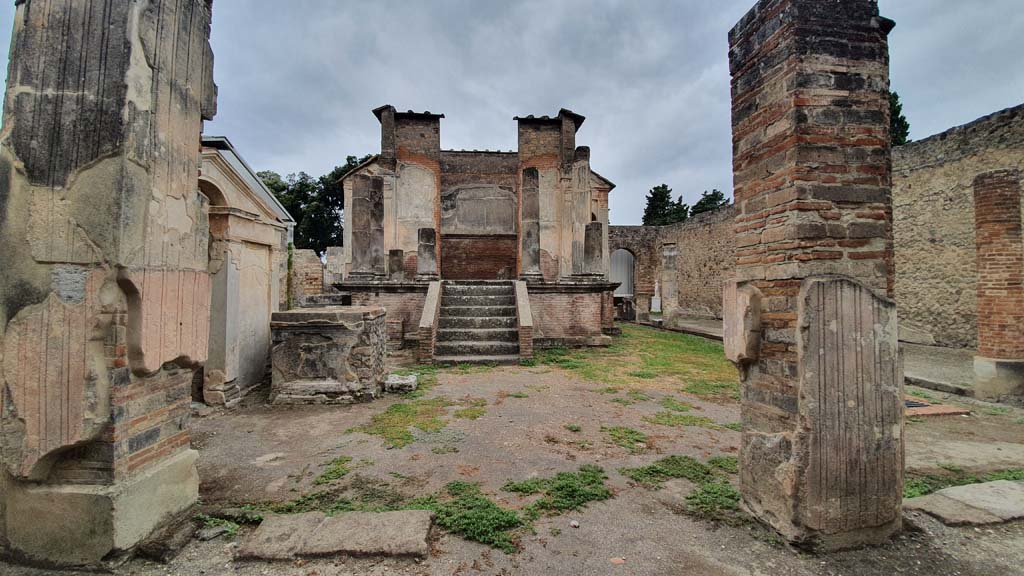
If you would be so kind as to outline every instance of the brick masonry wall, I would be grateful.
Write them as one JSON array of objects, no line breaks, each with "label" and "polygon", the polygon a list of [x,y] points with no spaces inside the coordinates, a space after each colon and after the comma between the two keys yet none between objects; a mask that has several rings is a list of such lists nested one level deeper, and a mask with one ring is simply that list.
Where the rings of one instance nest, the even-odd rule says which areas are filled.
[{"label": "brick masonry wall", "polygon": [[323,263],[314,251],[309,249],[294,249],[292,255],[291,287],[292,293],[292,304],[298,306],[306,296],[318,295],[324,293],[323,279],[324,275]]},{"label": "brick masonry wall", "polygon": [[635,256],[634,279],[638,312],[649,311],[650,299],[654,294],[655,281],[660,281],[663,273],[662,267],[661,248],[664,243],[676,243],[680,254],[676,259],[676,272],[678,287],[678,306],[680,315],[716,318],[722,318],[722,291],[725,281],[733,277],[735,236],[733,220],[736,213],[731,205],[711,212],[700,214],[685,222],[663,227],[611,226],[609,236],[609,250],[626,249]]},{"label": "brick masonry wall", "polygon": [[1021,229],[1021,172],[1014,170],[988,172],[977,177],[974,183],[978,284],[978,356],[995,359],[1024,359],[1024,248]]},{"label": "brick masonry wall", "polygon": [[516,236],[487,236],[473,237],[467,236],[455,237],[449,236],[442,239],[441,273],[443,278],[448,280],[509,279],[514,278],[516,274],[518,241]]},{"label": "brick masonry wall", "polygon": [[603,305],[601,293],[543,293],[531,292],[529,296],[534,324],[533,335],[538,347],[549,344],[584,345],[590,339],[602,336],[602,321]]},{"label": "brick masonry wall", "polygon": [[1024,170],[1024,104],[983,118],[932,137],[893,149],[893,205],[896,275],[896,299],[899,305],[901,329],[912,328],[940,345],[967,348],[977,347],[977,282],[973,182],[977,175],[991,170],[1010,169]]},{"label": "brick masonry wall", "polygon": [[[421,318],[426,297],[426,289],[422,292],[374,292],[352,291],[352,304],[358,306],[381,306],[385,308],[387,323],[400,322],[404,341],[413,345],[419,339],[418,326]],[[389,329],[393,334],[397,329],[392,323]]]}]

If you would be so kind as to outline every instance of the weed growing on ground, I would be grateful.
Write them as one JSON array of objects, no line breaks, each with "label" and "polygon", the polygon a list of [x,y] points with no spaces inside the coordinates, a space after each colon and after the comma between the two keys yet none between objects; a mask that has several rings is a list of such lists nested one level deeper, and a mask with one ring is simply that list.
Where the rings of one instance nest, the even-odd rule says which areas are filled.
[{"label": "weed growing on ground", "polygon": [[543,494],[542,498],[529,506],[526,515],[531,516],[542,512],[555,513],[582,509],[588,502],[605,500],[612,497],[612,492],[603,484],[607,477],[602,468],[594,465],[584,465],[576,472],[561,472],[550,478],[537,478],[519,482],[509,482],[504,485],[503,490],[524,495]]},{"label": "weed growing on ground", "polygon": [[481,493],[479,484],[460,482],[448,483],[446,490],[448,499],[431,503],[429,508],[435,512],[437,524],[446,530],[470,540],[489,545],[508,553],[514,552],[517,548],[511,531],[523,526],[524,522],[515,511],[502,508]]},{"label": "weed growing on ground", "polygon": [[1011,413],[1011,408],[1007,407],[992,407],[984,410],[983,413],[987,415],[995,416],[1006,415]]},{"label": "weed growing on ground", "polygon": [[683,391],[703,398],[715,400],[739,400],[740,398],[738,382],[732,381],[722,381],[696,380],[685,385]]},{"label": "weed growing on ground", "polygon": [[446,444],[441,446],[436,446],[431,449],[432,453],[440,455],[445,454],[458,453],[459,449],[455,446]]},{"label": "weed growing on ground", "polygon": [[736,422],[734,423],[729,423],[722,425],[722,427],[731,430],[739,432],[742,431],[742,422]]},{"label": "weed growing on ground", "polygon": [[343,477],[348,474],[351,470],[348,465],[353,459],[348,456],[342,456],[332,460],[325,465],[325,469],[314,481],[314,485],[323,485]]},{"label": "weed growing on ground", "polygon": [[527,367],[533,367],[537,366],[538,362],[537,362],[536,358],[524,358],[519,361],[520,366]]},{"label": "weed growing on ground", "polygon": [[916,397],[921,398],[932,403],[937,403],[932,395],[926,392],[919,390],[907,390],[907,394]]},{"label": "weed growing on ground", "polygon": [[610,399],[610,402],[616,403],[625,406],[631,406],[637,402],[628,398],[617,397]]},{"label": "weed growing on ground", "polygon": [[621,389],[617,387],[610,386],[596,390],[594,391],[601,394],[617,394]]},{"label": "weed growing on ground", "polygon": [[571,432],[578,433],[582,431],[582,427],[576,424],[565,424],[565,429]]},{"label": "weed growing on ground", "polygon": [[476,398],[474,399],[466,399],[465,401],[469,403],[467,407],[456,410],[453,414],[454,417],[462,419],[468,419],[475,420],[485,415],[486,411],[487,399]]},{"label": "weed growing on ground", "polygon": [[635,378],[648,380],[651,379],[655,379],[659,377],[659,373],[657,371],[646,369],[642,369],[640,370],[632,371],[627,374]]},{"label": "weed growing on ground", "polygon": [[694,409],[693,405],[679,401],[672,397],[666,397],[659,402],[660,405],[668,410],[676,412],[688,412]]},{"label": "weed growing on ground", "polygon": [[957,466],[947,465],[939,467],[954,473],[950,475],[939,475],[935,474],[921,475],[912,473],[907,476],[904,486],[903,498],[913,498],[927,495],[946,488],[1002,480],[1009,480],[1013,481],[1024,480],[1024,468],[1002,470],[980,476],[964,473],[963,469]]},{"label": "weed growing on ground", "polygon": [[664,482],[671,479],[680,478],[686,479],[696,484],[707,481],[714,475],[711,467],[691,457],[685,456],[670,456],[643,467],[637,468],[621,468],[619,472],[640,484],[653,489],[660,488]]},{"label": "weed growing on ground", "polygon": [[528,398],[529,396],[527,393],[523,392],[515,392],[511,393],[508,393],[507,396],[508,397],[520,399],[524,398]]},{"label": "weed growing on ground", "polygon": [[230,539],[236,536],[240,527],[236,522],[203,514],[198,514],[193,518],[202,523],[204,528],[223,527],[226,529],[225,535]]},{"label": "weed growing on ground", "polygon": [[687,505],[687,512],[697,517],[722,521],[726,521],[732,518],[731,514],[738,511],[741,495],[727,480],[716,479],[708,482],[701,483],[695,491],[686,497]]},{"label": "weed growing on ground", "polygon": [[728,522],[739,522],[738,509],[740,494],[720,473],[734,474],[738,472],[738,464],[735,457],[727,456],[714,457],[705,464],[688,456],[670,456],[643,467],[637,468],[625,468],[618,470],[624,475],[640,484],[652,489],[660,488],[667,480],[679,478],[688,480],[698,487],[687,498],[686,512],[697,517]]},{"label": "weed growing on ground", "polygon": [[627,396],[631,399],[636,402],[642,402],[651,400],[651,397],[641,392],[634,390],[627,392]]},{"label": "weed growing on ground", "polygon": [[646,448],[647,436],[641,432],[627,427],[617,426],[615,427],[602,427],[601,431],[607,434],[612,443],[627,449],[633,453],[637,453],[641,452]]},{"label": "weed growing on ground", "polygon": [[441,398],[415,400],[405,403],[394,404],[382,413],[374,415],[370,423],[352,430],[382,437],[391,448],[400,448],[412,443],[415,439],[408,428],[415,427],[426,432],[437,432],[445,427],[446,422],[443,418],[446,407],[453,404],[447,399]]},{"label": "weed growing on ground", "polygon": [[644,417],[644,421],[654,424],[675,427],[691,427],[715,428],[717,427],[713,420],[706,417],[663,411],[651,416]]}]

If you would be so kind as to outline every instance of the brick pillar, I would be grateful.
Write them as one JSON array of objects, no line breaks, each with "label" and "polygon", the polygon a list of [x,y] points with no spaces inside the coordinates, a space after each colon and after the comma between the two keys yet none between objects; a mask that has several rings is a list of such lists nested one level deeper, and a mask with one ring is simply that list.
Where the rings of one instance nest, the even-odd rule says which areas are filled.
[{"label": "brick pillar", "polygon": [[416,280],[432,281],[438,279],[437,252],[437,245],[436,232],[434,228],[420,228],[418,231],[418,242],[417,263]]},{"label": "brick pillar", "polygon": [[830,549],[882,542],[901,528],[902,454],[902,371],[898,361],[895,303],[888,299],[893,283],[888,99],[888,33],[893,23],[879,16],[875,0],[761,0],[730,33],[737,248],[736,282],[726,287],[726,354],[741,367],[743,436],[741,455],[741,488],[747,508],[791,542]]},{"label": "brick pillar", "polygon": [[210,307],[208,201],[198,191],[201,121],[213,118],[216,107],[209,39],[211,0],[87,2],[19,0],[16,4],[0,146],[0,416],[0,544],[3,555],[47,564],[94,564],[131,548],[169,519],[184,512],[198,499],[197,453],[189,448],[189,408],[194,371],[207,359]]},{"label": "brick pillar", "polygon": [[353,280],[383,280],[385,276],[386,257],[384,247],[384,234],[383,223],[384,219],[383,178],[375,176],[355,175],[353,180],[352,205],[350,211],[350,221],[352,228],[352,270],[349,276]]},{"label": "brick pillar", "polygon": [[988,400],[1024,400],[1024,244],[1022,240],[1021,205],[1021,172],[1016,170],[1000,170],[979,175],[974,182],[977,264],[977,295],[978,353],[975,359],[976,397]]}]

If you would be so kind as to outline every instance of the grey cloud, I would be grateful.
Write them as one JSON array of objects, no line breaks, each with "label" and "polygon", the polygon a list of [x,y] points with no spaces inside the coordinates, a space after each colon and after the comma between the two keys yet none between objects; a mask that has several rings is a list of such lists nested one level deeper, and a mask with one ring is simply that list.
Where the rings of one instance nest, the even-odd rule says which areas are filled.
[{"label": "grey cloud", "polygon": [[[381,104],[443,113],[442,146],[457,149],[515,149],[515,114],[553,114],[563,105],[589,117],[577,140],[592,147],[594,168],[620,185],[612,194],[613,223],[639,223],[647,190],[663,181],[692,204],[704,189],[732,190],[727,32],[754,0],[564,0],[497,2],[476,0],[345,2],[333,0],[218,0],[215,7],[213,39],[220,96],[219,114],[205,132],[229,136],[255,168],[322,174],[349,156],[375,152],[379,147],[379,126],[369,110]],[[1024,101],[1024,68],[1016,61],[1024,51],[1024,15],[1017,0],[989,0],[979,3],[956,0],[881,0],[882,13],[898,21],[891,38],[893,85],[900,91],[916,139]],[[9,1],[0,7],[0,44],[8,45],[13,7]]]}]

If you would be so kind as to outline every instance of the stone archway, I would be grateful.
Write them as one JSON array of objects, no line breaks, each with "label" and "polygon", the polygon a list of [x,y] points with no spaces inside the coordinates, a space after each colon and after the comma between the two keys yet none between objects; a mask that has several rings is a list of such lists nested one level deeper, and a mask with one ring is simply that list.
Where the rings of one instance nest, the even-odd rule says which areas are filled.
[{"label": "stone archway", "polygon": [[636,258],[632,252],[623,247],[612,252],[610,260],[611,264],[610,281],[614,283],[619,283],[619,287],[614,291],[614,300],[616,312],[616,318],[620,320],[635,321],[636,317],[635,296],[635,270]]}]

